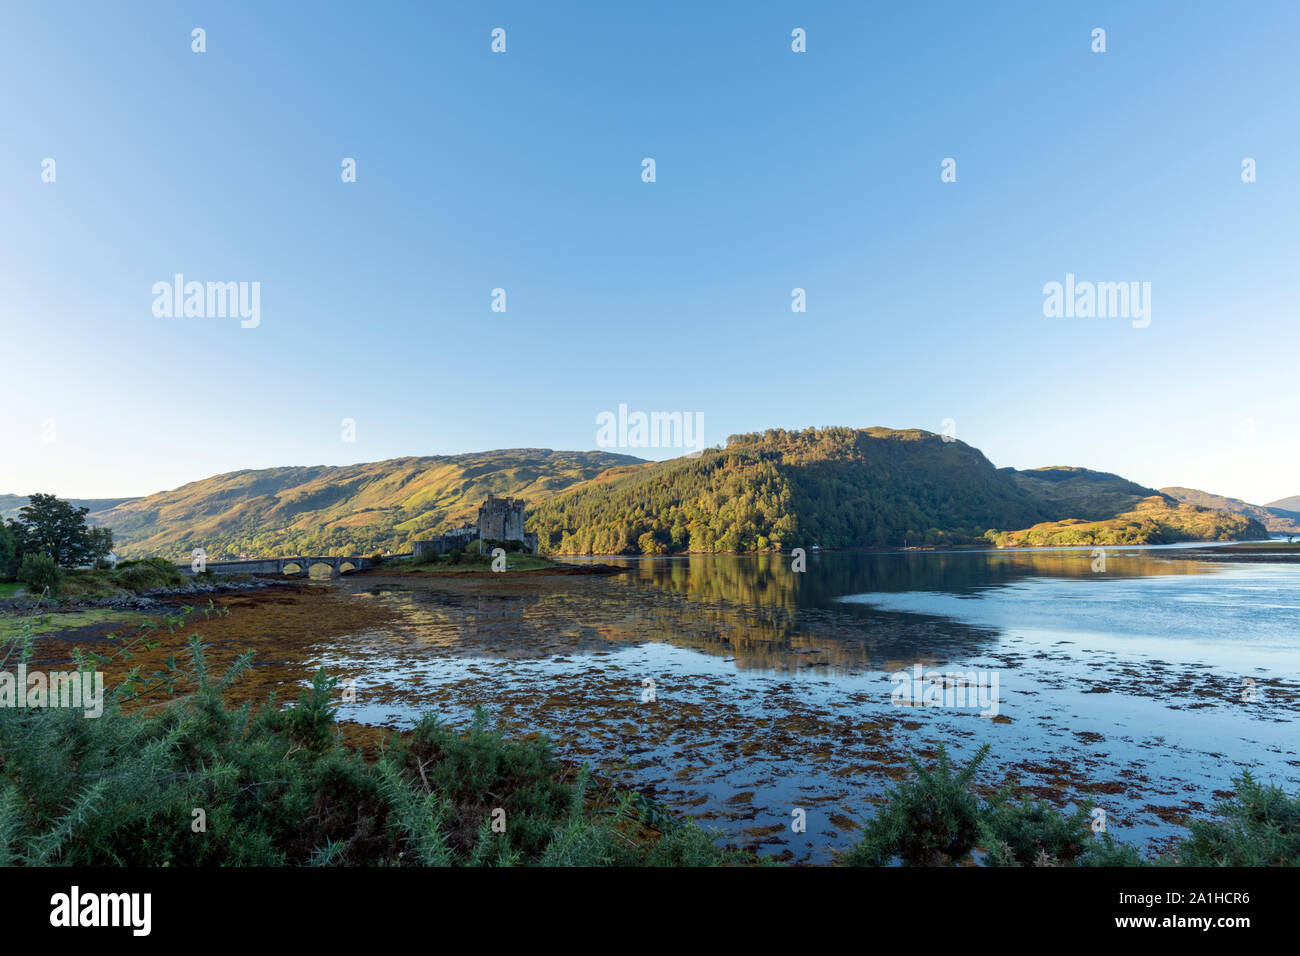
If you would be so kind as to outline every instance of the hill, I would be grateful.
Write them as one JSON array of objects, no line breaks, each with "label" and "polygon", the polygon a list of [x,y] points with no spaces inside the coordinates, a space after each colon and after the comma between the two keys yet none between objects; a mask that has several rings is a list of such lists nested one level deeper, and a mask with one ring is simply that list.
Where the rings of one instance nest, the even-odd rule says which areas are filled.
[{"label": "hill", "polygon": [[544,449],[508,449],[451,456],[414,457],[345,466],[307,466],[238,471],[192,482],[174,490],[130,500],[95,515],[96,522],[113,527],[117,553],[129,556],[156,554],[177,558],[188,557],[191,548],[202,547],[211,558],[230,557],[240,554],[367,553],[382,549],[409,550],[410,541],[444,526],[472,519],[487,494],[522,496],[531,503],[541,502],[576,483],[597,477],[612,467],[642,463],[632,456],[599,452],[567,452]]},{"label": "hill", "polygon": [[1030,547],[1096,545],[1167,544],[1184,541],[1245,540],[1267,537],[1266,528],[1249,516],[1172,502],[1162,494],[1139,501],[1134,509],[1106,520],[1071,519],[1041,523],[1023,530],[990,534],[989,539],[999,547]]},{"label": "hill", "polygon": [[976,448],[920,430],[826,428],[791,431],[776,429],[731,437],[724,449],[706,449],[699,458],[676,459],[610,475],[603,481],[579,486],[537,508],[528,522],[544,548],[563,554],[746,551],[816,544],[826,548],[903,545],[938,545],[978,541],[988,528],[1019,527],[1060,515],[1056,502],[1032,489],[1051,482],[1019,478],[1011,469],[997,470]]},{"label": "hill", "polygon": [[1271,509],[1277,509],[1294,513],[1300,513],[1300,494],[1268,503],[1264,507]]},{"label": "hill", "polygon": [[1111,473],[1100,472],[1078,467],[1054,466],[1028,470],[1004,469],[1028,495],[1044,503],[1056,515],[1091,520],[1109,518],[1133,508],[1142,500],[1160,494],[1155,490],[1141,486]]},{"label": "hill", "polygon": [[[1257,521],[1271,532],[1300,533],[1300,510],[1289,510],[1282,507],[1282,502],[1275,502],[1269,505],[1254,505],[1235,498],[1230,498],[1184,487],[1168,487],[1160,490],[1165,494],[1181,502],[1208,508],[1245,515]],[[1299,505],[1300,499],[1283,499]]]},{"label": "hill", "polygon": [[[527,523],[545,550],[561,554],[753,551],[817,544],[825,548],[950,545],[993,541],[1008,545],[1034,539],[1072,538],[1069,543],[1090,543],[1099,536],[1115,543],[1159,543],[1181,540],[1263,536],[1263,528],[1244,517],[1187,507],[1113,474],[1069,466],[1029,470],[997,469],[976,448],[921,430],[827,428],[789,431],[777,429],[731,437],[724,449],[707,449],[699,456],[611,471],[600,480],[581,484],[537,507]],[[1105,526],[1080,532],[1074,525]]]}]

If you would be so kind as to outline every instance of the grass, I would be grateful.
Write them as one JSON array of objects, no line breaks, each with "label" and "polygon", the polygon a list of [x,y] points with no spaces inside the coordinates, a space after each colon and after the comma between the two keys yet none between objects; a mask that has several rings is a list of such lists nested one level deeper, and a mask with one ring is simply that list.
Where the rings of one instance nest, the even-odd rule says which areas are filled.
[{"label": "grass", "polygon": [[0,616],[0,641],[15,639],[25,627],[29,628],[32,635],[38,635],[95,625],[120,625],[125,628],[135,628],[147,617],[139,612],[120,611],[106,608],[93,608],[79,611],[49,611],[28,617],[10,616]]},{"label": "grass", "polygon": [[0,600],[6,599],[15,595],[23,586],[20,582],[0,582]]}]

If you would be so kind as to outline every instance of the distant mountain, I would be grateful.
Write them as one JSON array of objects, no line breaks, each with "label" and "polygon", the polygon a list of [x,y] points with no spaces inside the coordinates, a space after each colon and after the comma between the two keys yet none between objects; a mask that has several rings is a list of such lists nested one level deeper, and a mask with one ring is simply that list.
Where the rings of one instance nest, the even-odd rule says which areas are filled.
[{"label": "distant mountain", "polygon": [[[107,499],[66,499],[75,507],[89,507],[92,519],[98,513],[138,499],[132,498],[111,498]],[[11,519],[17,517],[19,510],[28,504],[29,500],[28,496],[24,495],[0,494],[0,519]]]},{"label": "distant mountain", "polygon": [[[1184,487],[1168,487],[1160,490],[1165,494],[1179,501],[1204,507],[1246,515],[1259,522],[1270,532],[1300,533],[1300,497],[1286,499],[1261,506],[1247,503],[1239,499],[1226,497]],[[1284,506],[1288,502],[1295,504],[1296,509],[1289,509]]]},{"label": "distant mountain", "polygon": [[233,472],[190,483],[174,490],[124,502],[95,516],[113,529],[117,553],[131,556],[154,554],[187,558],[192,548],[202,547],[211,558],[251,554],[368,553],[381,549],[408,550],[412,539],[475,517],[479,503],[489,494],[523,497],[533,505],[616,466],[643,463],[633,456],[600,452],[567,452],[544,449],[511,449],[459,455],[403,458],[355,465],[288,467]]},{"label": "distant mountain", "polygon": [[1300,495],[1297,495],[1267,503],[1264,507],[1272,509],[1278,509],[1293,513],[1300,513]]}]

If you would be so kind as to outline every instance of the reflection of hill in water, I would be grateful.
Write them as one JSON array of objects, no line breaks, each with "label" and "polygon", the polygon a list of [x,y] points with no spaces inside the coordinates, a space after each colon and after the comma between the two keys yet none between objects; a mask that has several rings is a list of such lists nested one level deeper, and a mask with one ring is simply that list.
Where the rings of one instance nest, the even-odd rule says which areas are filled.
[{"label": "reflection of hill in water", "polygon": [[[739,668],[783,671],[846,672],[895,667],[988,651],[996,641],[996,633],[944,618],[894,612],[837,600],[852,594],[933,590],[970,595],[1033,577],[1102,577],[1093,573],[1089,551],[962,553],[838,554],[810,556],[806,573],[792,573],[789,555],[708,556],[685,559],[625,560],[635,570],[619,576],[545,577],[480,575],[422,579],[418,586],[385,592],[384,599],[398,603],[417,638],[453,655],[528,659],[607,650],[622,645],[658,642],[734,659]],[[1117,551],[1108,553],[1106,576],[1208,573],[1213,565]]]},{"label": "reflection of hill in water", "polygon": [[[1090,550],[1079,551],[842,553],[809,556],[805,573],[793,573],[789,555],[703,556],[688,559],[612,560],[635,568],[635,578],[705,599],[794,608],[834,605],[838,599],[851,594],[937,590],[961,594],[1037,576],[1097,578]],[[1209,573],[1215,569],[1197,561],[1157,557],[1153,552],[1107,549],[1105,577]]]}]

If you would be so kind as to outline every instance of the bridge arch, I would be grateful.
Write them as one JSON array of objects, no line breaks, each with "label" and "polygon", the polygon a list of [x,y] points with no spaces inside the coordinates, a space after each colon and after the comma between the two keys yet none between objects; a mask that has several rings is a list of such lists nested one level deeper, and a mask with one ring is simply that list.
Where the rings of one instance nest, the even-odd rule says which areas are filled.
[{"label": "bridge arch", "polygon": [[[287,576],[310,576],[311,570],[319,564],[329,568],[331,577],[337,577],[341,574],[367,570],[373,565],[368,557],[353,555],[333,555],[315,556],[295,555],[284,557],[245,559],[226,561],[209,561],[206,568],[214,573],[257,574],[275,574]],[[186,574],[191,573],[192,569],[188,564],[177,565],[178,570]]]},{"label": "bridge arch", "polygon": [[339,576],[338,560],[333,558],[325,557],[313,557],[304,559],[305,564],[306,576],[310,578],[312,569],[320,566],[324,566],[329,569],[329,575],[331,578]]}]

